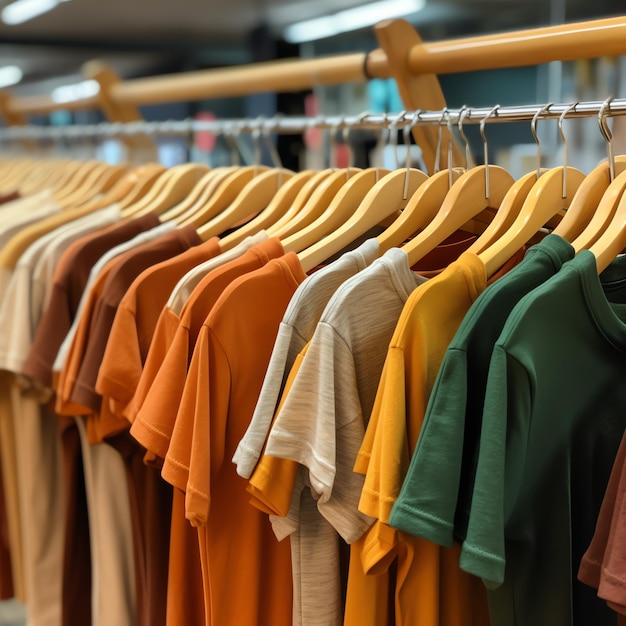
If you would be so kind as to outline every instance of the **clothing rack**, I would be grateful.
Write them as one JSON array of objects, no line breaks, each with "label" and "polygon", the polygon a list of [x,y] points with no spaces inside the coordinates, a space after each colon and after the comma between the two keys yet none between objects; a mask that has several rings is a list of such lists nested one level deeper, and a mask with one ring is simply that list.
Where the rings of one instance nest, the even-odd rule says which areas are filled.
[{"label": "clothing rack", "polygon": [[[381,47],[369,53],[360,53],[317,59],[291,60],[252,64],[234,68],[214,69],[124,81],[100,63],[90,62],[83,67],[85,78],[97,80],[101,91],[95,96],[62,103],[56,102],[49,96],[17,98],[0,97],[0,113],[10,125],[25,125],[27,115],[50,113],[57,109],[80,110],[101,108],[111,122],[126,122],[142,120],[137,106],[161,103],[247,95],[252,93],[297,91],[321,85],[334,85],[347,82],[360,82],[373,78],[395,78],[405,107],[412,110],[437,110],[445,107],[445,100],[436,74],[532,65],[554,61],[617,55],[626,52],[626,19],[622,17],[591,21],[425,44],[411,25],[403,20],[389,20],[376,25],[375,32]],[[428,126],[416,125],[413,131],[416,140],[422,148],[425,163],[430,171],[436,169],[435,158],[440,141],[436,131]],[[443,148],[440,152],[441,164],[447,162],[448,129],[443,128]],[[452,142],[455,159],[460,156],[460,149]]]},{"label": "clothing rack", "polygon": [[202,132],[210,132],[223,135],[232,135],[244,133],[285,134],[301,133],[312,128],[327,130],[380,130],[420,125],[448,125],[494,123],[532,121],[533,119],[586,118],[593,117],[604,118],[626,115],[626,99],[543,105],[538,104],[487,108],[483,107],[405,112],[394,114],[376,114],[366,113],[356,116],[281,117],[268,118],[230,119],[209,121],[192,119],[157,122],[140,121],[125,123],[102,123],[90,125],[75,125],[56,127],[48,127],[32,125],[0,128],[0,140],[84,138],[142,135],[191,135]]}]

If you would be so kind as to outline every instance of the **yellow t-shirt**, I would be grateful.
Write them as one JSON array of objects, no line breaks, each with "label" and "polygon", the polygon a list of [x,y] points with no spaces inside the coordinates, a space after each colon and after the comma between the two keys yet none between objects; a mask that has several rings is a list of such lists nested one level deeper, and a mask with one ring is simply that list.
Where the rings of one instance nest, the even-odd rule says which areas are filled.
[{"label": "yellow t-shirt", "polygon": [[442,273],[416,289],[406,302],[389,347],[373,410],[354,469],[366,476],[359,505],[360,511],[377,519],[357,547],[365,572],[380,573],[396,558],[397,568],[396,595],[396,623],[403,624],[471,626],[489,623],[485,593],[482,582],[459,569],[459,547],[445,548],[386,526],[391,509],[398,496],[419,435],[429,396],[446,349],[470,306],[486,286],[486,274],[483,262],[475,254],[465,253]]}]

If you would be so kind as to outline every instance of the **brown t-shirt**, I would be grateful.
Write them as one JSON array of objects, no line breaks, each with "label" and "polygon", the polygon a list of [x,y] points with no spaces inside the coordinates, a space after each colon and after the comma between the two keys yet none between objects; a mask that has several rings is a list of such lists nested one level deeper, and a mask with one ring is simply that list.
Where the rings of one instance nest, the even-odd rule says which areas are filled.
[{"label": "brown t-shirt", "polygon": [[70,397],[72,401],[87,408],[87,413],[92,414],[100,410],[101,398],[95,389],[96,380],[118,305],[135,278],[145,269],[181,253],[191,247],[202,243],[197,232],[191,225],[168,233],[123,255],[112,268],[102,288],[102,292],[97,304],[86,347]]},{"label": "brown t-shirt", "polygon": [[83,237],[68,248],[60,260],[54,275],[52,291],[48,305],[38,325],[30,352],[22,369],[23,373],[42,386],[49,388],[52,386],[52,367],[58,351],[71,326],[88,279],[90,270],[101,256],[111,248],[130,239],[141,232],[151,229],[159,224],[158,217],[152,213],[138,218],[127,220]]},{"label": "brown t-shirt", "polygon": [[613,467],[599,514],[593,538],[581,561],[578,573],[578,577],[580,581],[598,590],[598,596],[606,600],[608,605],[620,615],[620,624],[626,624],[626,531],[626,432],[622,439]]},{"label": "brown t-shirt", "polygon": [[[108,407],[121,421],[120,428],[128,429],[129,425],[128,421],[122,418],[125,409],[132,398],[137,387],[160,314],[171,292],[180,278],[192,268],[220,253],[218,238],[213,238],[184,252],[145,270],[137,277],[125,294],[118,306],[99,369],[95,390],[108,402]],[[116,429],[101,433],[105,437],[120,432]]]}]

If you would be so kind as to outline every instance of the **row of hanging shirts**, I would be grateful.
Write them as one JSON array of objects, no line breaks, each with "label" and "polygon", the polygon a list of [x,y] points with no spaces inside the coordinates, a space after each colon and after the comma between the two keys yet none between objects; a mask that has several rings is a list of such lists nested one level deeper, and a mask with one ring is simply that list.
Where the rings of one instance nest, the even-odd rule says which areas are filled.
[{"label": "row of hanging shirts", "polygon": [[[412,168],[294,172],[256,165],[212,169],[192,163],[167,170],[154,163],[136,167],[9,158],[1,164],[0,253],[0,386],[0,449],[5,523],[1,588],[26,600],[31,624],[462,624],[613,623],[625,604],[619,596],[619,456],[595,537],[593,533],[623,431],[623,312],[624,158],[610,156],[587,176],[569,166],[532,172],[516,181],[498,165],[445,169],[430,176]],[[429,114],[392,117],[392,128],[425,122]],[[467,111],[437,114],[443,124],[472,117]],[[540,106],[532,118],[533,125],[551,110]],[[607,102],[600,109],[601,130],[606,131]],[[545,225],[564,214],[548,236]],[[561,107],[560,123],[573,107]]]}]

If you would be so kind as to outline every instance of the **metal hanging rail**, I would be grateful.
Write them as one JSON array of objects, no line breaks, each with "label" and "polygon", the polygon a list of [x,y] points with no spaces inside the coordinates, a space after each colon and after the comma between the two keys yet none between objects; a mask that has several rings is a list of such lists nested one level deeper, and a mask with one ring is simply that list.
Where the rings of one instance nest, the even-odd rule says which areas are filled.
[{"label": "metal hanging rail", "polygon": [[[367,54],[359,53],[324,58],[277,61],[220,69],[213,69],[123,81],[110,86],[110,98],[120,104],[135,106],[212,98],[241,96],[254,93],[298,91],[320,85],[333,85],[349,82],[362,82],[370,78],[389,78],[392,72],[386,54],[379,48]],[[626,17],[613,18],[433,43],[420,44],[411,48],[408,61],[409,69],[416,74],[439,74],[531,65],[557,60],[569,60],[626,54]],[[59,108],[75,110],[98,108],[101,99],[97,96],[71,102],[59,103],[46,96],[14,98],[7,105],[7,110],[13,114],[29,115],[47,113]]]},{"label": "metal hanging rail", "polygon": [[6,141],[30,139],[35,140],[56,140],[64,138],[71,139],[142,135],[175,135],[186,136],[201,132],[210,132],[224,135],[245,133],[286,134],[301,133],[312,128],[333,130],[352,129],[385,129],[421,125],[458,125],[462,115],[463,124],[478,124],[484,120],[487,124],[530,121],[536,116],[542,120],[560,118],[565,112],[565,118],[612,117],[626,115],[626,99],[579,102],[572,108],[572,103],[545,105],[529,105],[481,108],[446,109],[439,111],[423,111],[381,115],[365,113],[357,116],[283,117],[251,119],[231,119],[208,121],[190,119],[177,121],[154,122],[104,123],[89,125],[72,125],[63,127],[17,126],[0,129],[0,140]]}]

